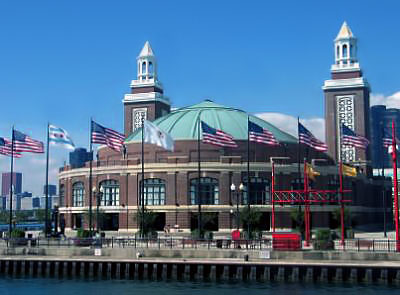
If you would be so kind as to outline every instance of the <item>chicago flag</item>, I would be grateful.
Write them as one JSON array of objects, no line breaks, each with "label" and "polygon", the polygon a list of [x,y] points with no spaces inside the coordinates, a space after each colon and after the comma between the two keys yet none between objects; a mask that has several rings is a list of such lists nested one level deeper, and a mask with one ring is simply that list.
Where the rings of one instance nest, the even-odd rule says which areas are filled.
[{"label": "chicago flag", "polygon": [[75,149],[75,146],[72,140],[69,136],[66,130],[63,129],[59,127],[53,125],[49,125],[49,143],[61,145],[69,149]]}]

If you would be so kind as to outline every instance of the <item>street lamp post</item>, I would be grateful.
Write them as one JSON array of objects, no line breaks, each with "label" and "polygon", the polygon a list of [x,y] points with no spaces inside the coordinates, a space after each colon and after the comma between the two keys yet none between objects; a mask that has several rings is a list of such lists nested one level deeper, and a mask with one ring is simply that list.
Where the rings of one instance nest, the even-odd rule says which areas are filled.
[{"label": "street lamp post", "polygon": [[239,197],[240,199],[240,194],[243,192],[244,188],[244,186],[242,182],[239,186],[239,191],[236,191],[236,187],[234,183],[232,183],[230,187],[232,193],[236,194],[236,229],[239,230],[240,224],[239,218],[240,216],[239,206],[240,202]]},{"label": "street lamp post", "polygon": [[100,189],[98,193],[96,187],[93,187],[92,192],[93,190],[93,193],[96,198],[96,230],[98,233],[100,229],[101,231],[101,227],[99,225],[99,208],[101,201],[102,196],[104,192],[104,190],[103,186],[100,186]]}]

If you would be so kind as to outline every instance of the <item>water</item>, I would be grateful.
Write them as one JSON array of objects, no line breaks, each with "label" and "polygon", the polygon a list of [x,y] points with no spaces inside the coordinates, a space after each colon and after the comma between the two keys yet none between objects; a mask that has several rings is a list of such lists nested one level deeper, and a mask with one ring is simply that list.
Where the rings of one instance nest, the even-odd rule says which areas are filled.
[{"label": "water", "polygon": [[18,278],[0,278],[0,294],[5,295],[89,295],[115,294],[122,295],[128,294],[149,295],[196,295],[200,294],[215,295],[256,295],[261,294],[266,295],[271,294],[278,295],[291,294],[295,295],[348,294],[398,294],[399,290],[395,287],[380,285],[367,285],[359,284],[355,285],[347,284],[340,285],[336,284],[312,284],[290,283],[219,283],[187,282],[173,281],[169,282],[161,281],[145,281],[111,280],[106,281],[100,280],[51,279],[33,278],[22,279]]}]

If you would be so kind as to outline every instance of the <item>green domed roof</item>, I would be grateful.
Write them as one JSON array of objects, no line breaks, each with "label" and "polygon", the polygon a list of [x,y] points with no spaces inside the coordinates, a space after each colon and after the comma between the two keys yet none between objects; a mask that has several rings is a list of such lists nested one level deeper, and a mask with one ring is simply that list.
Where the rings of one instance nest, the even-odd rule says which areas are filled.
[{"label": "green domed roof", "polygon": [[[211,127],[221,130],[232,135],[235,140],[247,140],[247,113],[241,110],[216,104],[217,103],[207,100],[198,104],[177,109],[153,122],[156,125],[161,129],[171,134],[174,140],[197,140],[198,118],[199,118]],[[250,115],[250,120],[273,133],[276,139],[280,142],[293,143],[298,143],[296,138],[282,131],[273,125],[255,116]],[[134,132],[124,141],[128,142],[141,142],[141,128]]]}]

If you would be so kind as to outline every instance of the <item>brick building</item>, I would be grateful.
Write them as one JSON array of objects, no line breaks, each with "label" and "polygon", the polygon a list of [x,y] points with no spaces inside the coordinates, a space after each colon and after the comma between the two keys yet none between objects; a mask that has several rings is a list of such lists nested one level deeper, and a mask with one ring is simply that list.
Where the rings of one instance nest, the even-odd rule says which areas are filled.
[{"label": "brick building", "polygon": [[[158,230],[162,230],[166,224],[187,232],[197,227],[197,215],[200,209],[203,214],[208,214],[213,220],[210,230],[227,232],[236,227],[236,207],[239,201],[239,207],[250,205],[259,209],[262,213],[262,228],[266,231],[270,230],[271,207],[271,160],[281,161],[276,165],[276,174],[275,189],[293,189],[302,184],[302,175],[299,176],[299,155],[302,162],[305,155],[321,174],[312,186],[316,188],[327,188],[336,189],[338,185],[338,169],[335,163],[335,155],[331,158],[326,154],[311,150],[307,153],[302,145],[299,154],[297,139],[269,123],[242,110],[220,105],[208,100],[204,101],[192,106],[171,110],[170,100],[164,95],[163,87],[158,78],[156,56],[147,41],[137,60],[137,79],[131,82],[131,91],[123,98],[124,112],[124,130],[126,137],[126,153],[118,153],[106,147],[99,147],[97,161],[93,161],[93,188],[89,187],[89,162],[82,168],[63,167],[59,175],[60,211],[66,222],[66,230],[88,226],[84,217],[87,213],[90,195],[92,195],[93,212],[95,216],[97,204],[103,213],[102,229],[134,232],[138,230],[136,215],[141,204],[139,196],[144,196],[146,208],[157,214]],[[375,222],[380,218],[377,214],[381,203],[373,196],[375,191],[382,189],[364,174],[357,177],[345,180],[345,186],[353,190],[352,214],[357,215],[359,222]],[[144,119],[152,121],[161,129],[171,134],[175,141],[175,152],[169,152],[153,145],[145,144],[144,155],[145,175],[141,175],[141,127]],[[239,148],[222,148],[206,144],[200,143],[200,190],[197,190],[198,175],[198,119],[211,126],[223,130],[233,136]],[[273,133],[281,145],[272,146],[251,142],[249,152],[247,152],[247,118]],[[333,203],[326,206],[311,206],[312,226],[323,227],[332,226],[332,212],[339,207]],[[298,206],[277,206],[277,228],[292,229],[290,210]],[[230,191],[231,184],[235,184],[236,188],[244,184],[242,191]],[[141,182],[144,178],[144,193],[141,192]],[[246,173],[248,159],[250,170],[250,174]],[[361,95],[361,99],[365,99],[365,95]],[[248,197],[248,183],[250,193]]]}]

